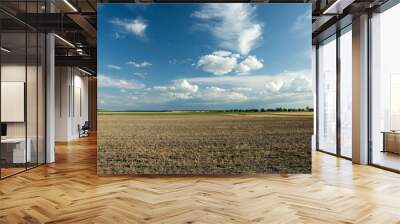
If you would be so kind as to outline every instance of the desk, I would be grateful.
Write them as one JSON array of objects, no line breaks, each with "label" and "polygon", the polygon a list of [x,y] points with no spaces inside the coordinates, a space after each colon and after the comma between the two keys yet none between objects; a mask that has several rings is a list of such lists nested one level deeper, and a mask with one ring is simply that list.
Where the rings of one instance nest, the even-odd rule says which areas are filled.
[{"label": "desk", "polygon": [[383,133],[383,148],[382,152],[390,152],[398,154],[400,154],[400,131],[387,131],[383,132],[380,133]]},{"label": "desk", "polygon": [[[27,141],[28,143],[25,152],[25,138],[4,138],[6,139],[1,139],[2,149],[2,155],[4,151],[5,152],[11,152],[12,156],[13,157],[9,156],[10,158],[5,160],[10,160],[7,162],[14,163],[22,163],[31,162],[31,139],[28,138]],[[10,161],[11,159],[12,158],[12,161]],[[11,149],[9,148],[12,147]]]}]

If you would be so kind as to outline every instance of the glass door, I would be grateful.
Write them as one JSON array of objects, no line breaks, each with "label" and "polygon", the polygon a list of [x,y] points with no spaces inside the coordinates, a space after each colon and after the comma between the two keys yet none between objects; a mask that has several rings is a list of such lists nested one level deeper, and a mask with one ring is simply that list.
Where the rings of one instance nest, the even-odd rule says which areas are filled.
[{"label": "glass door", "polygon": [[0,108],[1,112],[1,127],[2,131],[1,135],[1,177],[6,177],[26,170],[26,164],[31,161],[31,151],[27,149],[27,133],[26,112],[27,69],[26,62],[27,58],[26,37],[26,33],[24,32],[2,32],[1,37],[1,45],[2,49],[1,56],[1,104]]},{"label": "glass door", "polygon": [[375,165],[395,170],[400,171],[400,105],[399,101],[400,91],[400,65],[399,61],[400,43],[400,27],[397,25],[400,20],[400,3],[381,13],[374,15],[371,19],[371,38],[372,42],[371,57],[372,61],[370,102],[371,106],[370,116],[371,126],[370,135],[372,143],[370,154],[370,161]]},{"label": "glass door", "polygon": [[[26,24],[0,12],[0,45],[1,49],[0,66],[0,90],[1,95],[0,100],[0,112],[1,133],[0,156],[0,179],[4,178],[37,166],[45,162],[45,63],[46,56],[45,49],[46,40],[44,34]],[[44,12],[42,6],[45,1],[35,1],[31,2],[19,2],[16,5],[11,2],[1,2],[0,6],[6,5],[21,14],[26,12],[31,13],[40,13]]]},{"label": "glass door", "polygon": [[339,39],[340,43],[340,60],[340,113],[340,155],[348,158],[352,158],[352,29],[351,25],[340,31],[341,35]]},{"label": "glass door", "polygon": [[337,92],[336,81],[337,74],[336,69],[336,35],[334,35],[320,44],[317,51],[318,57],[318,95],[318,144],[317,149],[331,153],[336,154],[336,134],[337,130],[336,119],[336,96]]}]

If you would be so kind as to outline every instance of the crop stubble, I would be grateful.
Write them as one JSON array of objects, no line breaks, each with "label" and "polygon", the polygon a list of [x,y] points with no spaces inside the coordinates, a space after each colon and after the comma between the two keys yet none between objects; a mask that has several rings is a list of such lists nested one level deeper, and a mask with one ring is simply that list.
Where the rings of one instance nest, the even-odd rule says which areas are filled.
[{"label": "crop stubble", "polygon": [[114,114],[98,114],[98,174],[163,175],[224,175],[274,173],[311,173],[311,138],[313,127],[312,116],[262,116],[240,115],[166,115],[126,114],[122,115]]}]

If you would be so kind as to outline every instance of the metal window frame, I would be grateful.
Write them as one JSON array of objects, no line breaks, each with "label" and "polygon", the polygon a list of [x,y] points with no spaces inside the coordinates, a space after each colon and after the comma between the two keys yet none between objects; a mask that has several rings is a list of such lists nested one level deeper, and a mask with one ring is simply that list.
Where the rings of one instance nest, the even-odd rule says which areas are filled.
[{"label": "metal window frame", "polygon": [[367,108],[368,106],[367,116],[368,122],[367,127],[368,135],[367,139],[368,143],[368,153],[367,161],[368,165],[375,167],[392,172],[400,173],[400,169],[396,169],[386,166],[379,164],[373,162],[373,155],[372,120],[373,113],[372,112],[372,104],[373,106],[372,97],[373,92],[372,83],[372,59],[373,55],[372,42],[373,41],[372,34],[373,29],[372,26],[373,13],[383,13],[388,10],[397,5],[400,4],[400,0],[389,0],[380,6],[372,10],[368,10],[368,19],[367,24],[368,22],[367,39],[368,50],[367,57],[367,67],[368,65],[367,74],[368,89],[367,102]]},{"label": "metal window frame", "polygon": [[[0,181],[38,167],[47,163],[47,109],[47,82],[45,81],[47,77],[47,33],[41,32],[37,30],[25,23],[25,30],[20,33],[25,35],[25,68],[24,103],[25,137],[25,169],[11,174],[3,177],[2,169],[0,165]],[[37,142],[36,153],[36,160],[35,164],[28,164],[33,166],[28,167],[27,156],[27,149],[28,145],[27,141],[28,137],[28,130],[27,132],[28,124],[27,99],[28,66],[28,30],[36,34],[36,100],[36,138]],[[44,44],[44,51],[42,51],[44,60],[44,67],[42,70],[42,75],[44,84],[43,89],[44,87],[44,97],[42,106],[44,109],[43,114],[44,112],[43,120],[41,121],[44,125],[44,134],[43,139],[44,143],[42,152],[44,152],[42,156],[44,160],[43,163],[39,163],[39,84],[38,80],[39,74],[39,33],[43,33],[42,44]],[[3,32],[0,31],[0,45],[2,45],[2,36]],[[36,0],[36,10],[38,11],[39,0]],[[2,66],[2,57],[0,53],[0,69]],[[25,10],[27,13],[27,0],[25,0]],[[2,148],[0,143],[0,159],[1,157],[1,148]],[[1,81],[1,68],[0,70],[0,83]],[[1,91],[0,92],[0,102],[1,100]],[[0,124],[1,122],[1,113],[0,115]],[[1,111],[1,104],[0,109]],[[47,6],[46,9],[47,12]],[[1,84],[0,89],[1,90]]]},{"label": "metal window frame", "polygon": [[[316,107],[316,151],[322,152],[331,155],[348,160],[352,161],[352,158],[342,155],[341,144],[341,127],[340,106],[341,98],[340,94],[341,68],[340,61],[341,63],[340,50],[340,41],[341,36],[345,33],[344,30],[348,29],[348,27],[352,25],[352,22],[346,24],[341,24],[339,19],[338,23],[334,24],[335,28],[335,32],[329,35],[324,36],[324,38],[319,41],[316,46]],[[320,148],[319,145],[319,84],[319,65],[320,59],[318,50],[321,44],[326,41],[330,38],[332,38],[332,35],[336,37],[331,41],[336,41],[336,102],[336,149],[335,153],[330,152]],[[348,18],[343,18],[348,20],[351,17],[346,17]]]}]

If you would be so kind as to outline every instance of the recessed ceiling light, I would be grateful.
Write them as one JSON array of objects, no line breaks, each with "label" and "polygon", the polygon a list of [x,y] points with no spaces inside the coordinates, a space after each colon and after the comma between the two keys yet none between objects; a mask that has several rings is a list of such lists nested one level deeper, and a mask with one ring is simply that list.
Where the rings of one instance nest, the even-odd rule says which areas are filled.
[{"label": "recessed ceiling light", "polygon": [[332,3],[322,14],[326,15],[331,14],[342,14],[344,9],[346,8],[354,2],[356,0],[337,0]]},{"label": "recessed ceiling light", "polygon": [[74,12],[78,12],[78,10],[67,0],[63,0],[65,4],[67,4]]},{"label": "recessed ceiling light", "polygon": [[70,46],[70,47],[75,48],[75,44],[74,46],[73,44],[62,37],[56,34],[53,35],[63,42]]},{"label": "recessed ceiling light", "polygon": [[4,47],[1,47],[1,51],[8,53],[9,53],[11,52],[12,51]]},{"label": "recessed ceiling light", "polygon": [[78,70],[84,73],[85,74],[89,75],[89,76],[93,75],[93,74],[85,70],[78,67]]}]

